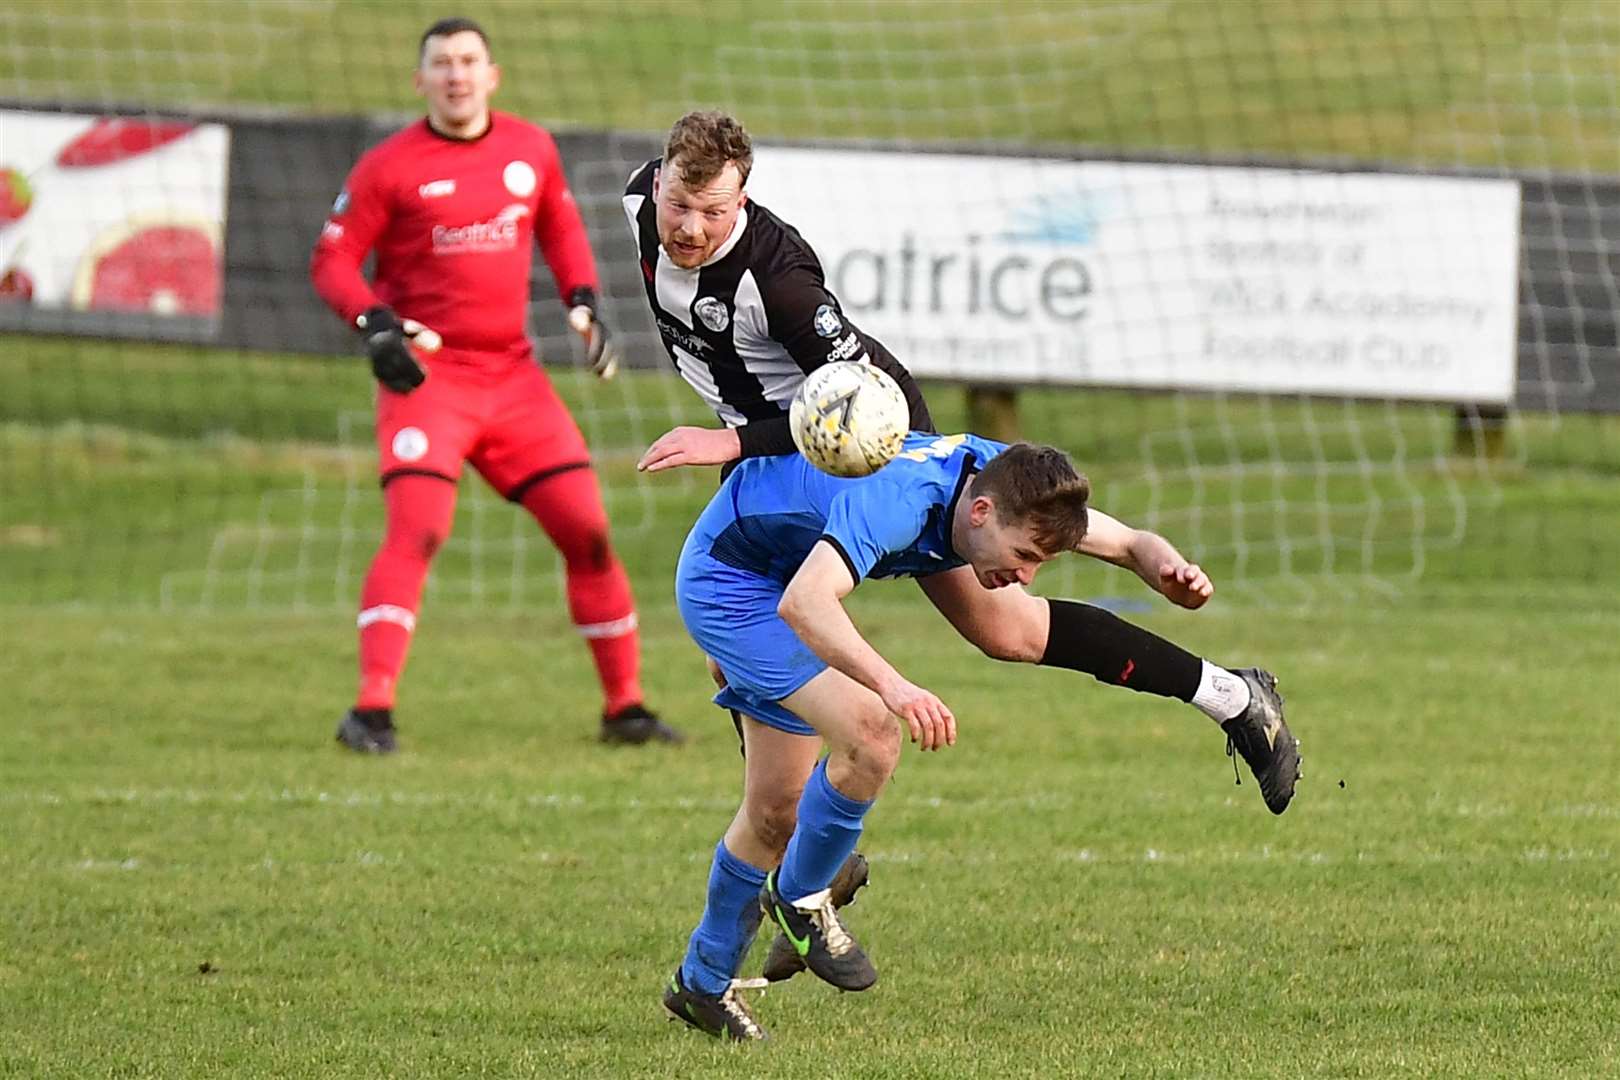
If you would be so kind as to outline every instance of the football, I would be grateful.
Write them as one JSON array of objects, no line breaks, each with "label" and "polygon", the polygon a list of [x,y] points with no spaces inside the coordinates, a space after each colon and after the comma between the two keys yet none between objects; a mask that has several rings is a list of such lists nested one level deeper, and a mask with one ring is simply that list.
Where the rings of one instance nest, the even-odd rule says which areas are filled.
[{"label": "football", "polygon": [[841,361],[826,364],[808,375],[793,400],[790,409],[790,425],[794,443],[806,459],[818,469],[837,477],[862,477],[879,470],[901,451],[909,426],[910,409],[903,393],[892,377],[866,362]]}]

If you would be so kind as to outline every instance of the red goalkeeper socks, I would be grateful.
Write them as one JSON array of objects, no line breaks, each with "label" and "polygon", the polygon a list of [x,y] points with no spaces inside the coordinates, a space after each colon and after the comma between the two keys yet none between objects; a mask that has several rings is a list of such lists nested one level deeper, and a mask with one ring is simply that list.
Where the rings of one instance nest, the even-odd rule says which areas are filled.
[{"label": "red goalkeeper socks", "polygon": [[604,695],[604,712],[610,715],[644,699],[639,681],[639,638],[634,603],[627,574],[611,547],[607,518],[594,470],[578,469],[552,476],[524,494],[523,503],[556,545],[565,562],[568,605],[573,621],[590,648]]},{"label": "red goalkeeper socks", "polygon": [[359,618],[360,687],[355,706],[362,709],[393,708],[396,689],[416,623],[416,613],[432,557],[448,536],[454,510],[456,487],[438,477],[407,475],[396,477],[386,485],[387,527],[384,541],[372,563],[363,588]]}]

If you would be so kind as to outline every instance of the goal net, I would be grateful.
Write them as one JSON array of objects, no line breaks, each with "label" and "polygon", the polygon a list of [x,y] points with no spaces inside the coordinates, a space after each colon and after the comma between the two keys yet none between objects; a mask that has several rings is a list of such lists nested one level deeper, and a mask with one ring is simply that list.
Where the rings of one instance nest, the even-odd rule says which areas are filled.
[{"label": "goal net", "polygon": [[[495,104],[555,130],[605,278],[604,316],[630,355],[626,372],[603,384],[581,369],[539,259],[533,312],[541,355],[588,436],[627,563],[663,575],[714,481],[713,470],[638,475],[635,457],[670,425],[715,422],[662,356],[619,203],[623,180],[688,108],[723,107],[745,121],[759,143],[752,195],[796,225],[817,249],[849,315],[918,372],[943,430],[995,423],[1071,451],[1108,512],[1167,534],[1236,597],[1286,603],[1330,595],[1531,593],[1584,604],[1615,551],[1591,540],[1620,530],[1611,489],[1620,467],[1620,8],[1606,0],[1451,0],[1350,4],[1314,0],[953,3],[948,0],[671,4],[655,0],[597,0],[591,4],[478,4],[504,77]],[[0,1],[0,603],[282,609],[351,607],[381,530],[367,369],[351,338],[313,299],[304,266],[338,182],[361,150],[418,113],[410,82],[420,32],[447,11],[415,0],[89,0],[53,5]],[[562,595],[558,558],[533,524],[467,472],[453,537],[434,565],[428,603],[520,608]],[[1142,594],[1117,571],[1065,561],[1046,587],[1096,597]]]}]

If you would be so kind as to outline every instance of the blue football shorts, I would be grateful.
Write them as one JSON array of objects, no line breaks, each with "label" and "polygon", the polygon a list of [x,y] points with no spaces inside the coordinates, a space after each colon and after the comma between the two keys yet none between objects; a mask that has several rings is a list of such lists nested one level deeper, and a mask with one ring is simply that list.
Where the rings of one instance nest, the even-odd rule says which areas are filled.
[{"label": "blue football shorts", "polygon": [[780,703],[828,667],[798,637],[776,612],[785,587],[773,579],[719,562],[707,550],[708,542],[695,531],[682,551],[676,575],[676,597],[681,616],[694,641],[717,663],[729,683],[713,699],[718,706],[735,710],[786,733],[814,736],[816,730]]}]

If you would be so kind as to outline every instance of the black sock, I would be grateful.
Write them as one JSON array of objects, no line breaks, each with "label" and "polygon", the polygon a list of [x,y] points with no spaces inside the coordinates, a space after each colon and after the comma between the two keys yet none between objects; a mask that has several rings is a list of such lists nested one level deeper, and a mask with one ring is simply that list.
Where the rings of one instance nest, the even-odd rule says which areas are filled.
[{"label": "black sock", "polygon": [[1086,672],[1101,682],[1190,702],[1199,686],[1203,660],[1171,642],[1126,621],[1100,607],[1069,600],[1049,599],[1050,621],[1048,644],[1039,664]]}]

